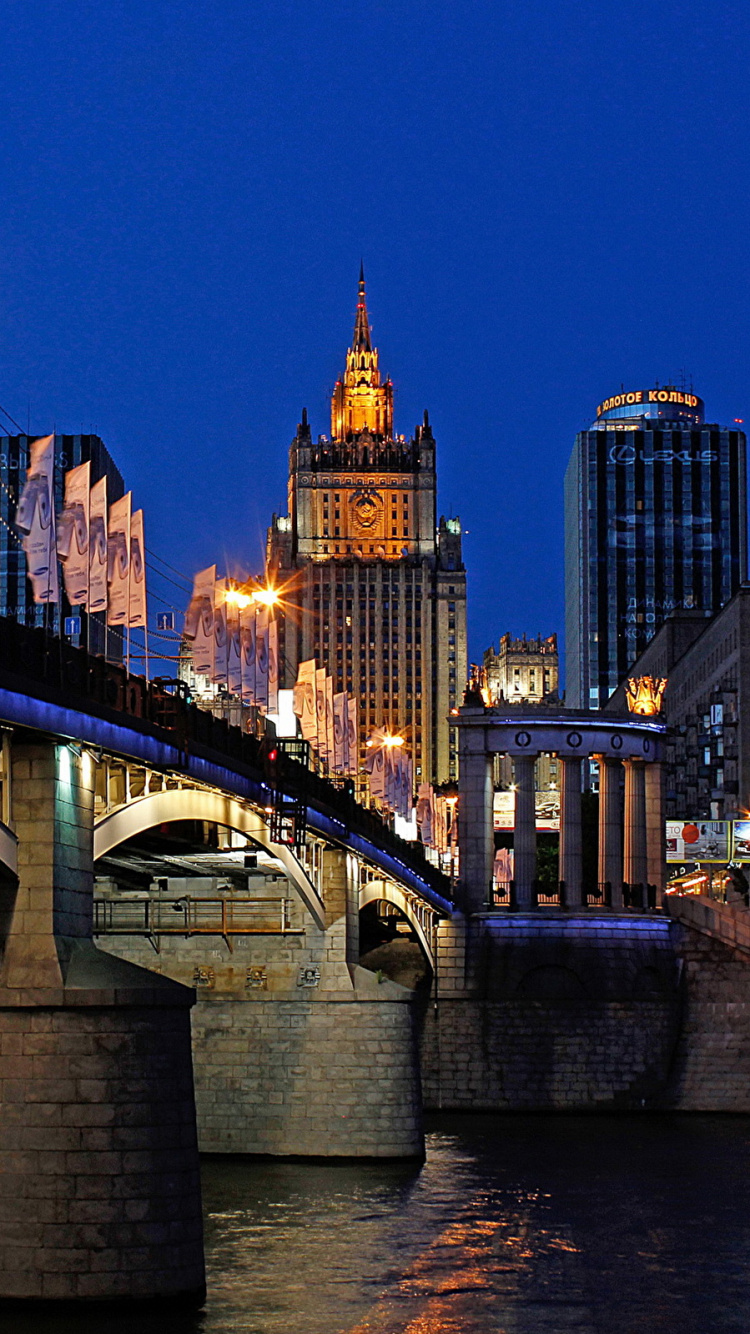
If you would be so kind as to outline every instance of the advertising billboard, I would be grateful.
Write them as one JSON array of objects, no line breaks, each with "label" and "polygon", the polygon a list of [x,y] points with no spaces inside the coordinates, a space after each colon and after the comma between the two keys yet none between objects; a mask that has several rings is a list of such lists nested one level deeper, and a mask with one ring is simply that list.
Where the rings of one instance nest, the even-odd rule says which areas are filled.
[{"label": "advertising billboard", "polygon": [[[559,791],[548,791],[535,793],[536,832],[559,832],[560,799]],[[511,791],[494,792],[493,810],[495,830],[510,830],[514,829],[515,805],[515,792]]]},{"label": "advertising billboard", "polygon": [[727,862],[730,857],[730,843],[731,823],[727,821],[711,821],[698,819],[693,821],[689,820],[670,820],[666,822],[666,859],[668,863],[682,863]]},{"label": "advertising billboard", "polygon": [[733,820],[733,845],[732,856],[735,861],[744,862],[750,861],[750,819]]}]

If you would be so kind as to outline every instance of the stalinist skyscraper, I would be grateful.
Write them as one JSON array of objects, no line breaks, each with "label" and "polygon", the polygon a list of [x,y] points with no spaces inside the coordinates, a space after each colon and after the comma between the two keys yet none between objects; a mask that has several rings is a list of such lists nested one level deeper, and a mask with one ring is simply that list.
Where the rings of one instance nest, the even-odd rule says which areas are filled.
[{"label": "stalinist skyscraper", "polygon": [[313,436],[305,410],[289,452],[288,516],[274,516],[268,536],[268,570],[281,583],[297,572],[290,600],[300,609],[299,617],[286,616],[280,655],[286,686],[293,684],[299,662],[313,657],[333,675],[334,691],[347,690],[359,699],[360,747],[375,728],[386,726],[403,734],[414,759],[415,779],[440,782],[457,778],[456,740],[447,717],[460,700],[467,673],[466,590],[459,519],[437,519],[435,442],[426,411],[411,440],[393,433],[393,383],[380,375],[378,350],[372,346],[363,275],[361,270],[354,332],[343,378],[336,383],[332,397],[330,435]]}]

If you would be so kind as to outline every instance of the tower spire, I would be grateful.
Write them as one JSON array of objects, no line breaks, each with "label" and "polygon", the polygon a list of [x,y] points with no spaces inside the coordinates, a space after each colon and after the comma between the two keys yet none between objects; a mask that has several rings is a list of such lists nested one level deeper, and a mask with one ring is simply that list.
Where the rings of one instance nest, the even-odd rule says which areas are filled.
[{"label": "tower spire", "polygon": [[345,440],[366,431],[389,440],[393,438],[393,387],[389,378],[382,382],[378,365],[378,351],[372,344],[366,301],[364,267],[360,264],[358,302],[352,344],[346,355],[346,368],[343,378],[336,383],[331,403],[331,432],[333,440]]},{"label": "tower spire", "polygon": [[372,351],[370,330],[366,302],[365,285],[363,261],[361,261],[359,278],[358,299],[352,346],[354,351]]}]

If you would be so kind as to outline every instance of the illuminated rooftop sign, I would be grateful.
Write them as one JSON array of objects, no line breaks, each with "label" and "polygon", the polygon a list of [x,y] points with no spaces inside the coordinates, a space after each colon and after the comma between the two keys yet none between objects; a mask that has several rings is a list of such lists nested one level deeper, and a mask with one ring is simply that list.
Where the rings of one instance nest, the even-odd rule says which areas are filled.
[{"label": "illuminated rooftop sign", "polygon": [[598,405],[596,414],[598,418],[615,410],[632,407],[634,411],[632,415],[652,415],[668,405],[685,408],[702,414],[703,402],[698,396],[672,387],[622,392],[608,398]]}]

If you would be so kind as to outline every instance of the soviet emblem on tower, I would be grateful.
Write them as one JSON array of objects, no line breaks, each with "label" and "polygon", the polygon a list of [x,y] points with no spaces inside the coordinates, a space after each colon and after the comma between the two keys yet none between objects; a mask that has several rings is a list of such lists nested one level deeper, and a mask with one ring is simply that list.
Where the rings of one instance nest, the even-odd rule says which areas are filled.
[{"label": "soviet emblem on tower", "polygon": [[353,532],[365,534],[379,535],[383,510],[383,499],[379,492],[370,487],[360,487],[353,491],[350,499],[352,528]]}]

